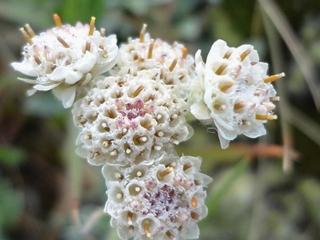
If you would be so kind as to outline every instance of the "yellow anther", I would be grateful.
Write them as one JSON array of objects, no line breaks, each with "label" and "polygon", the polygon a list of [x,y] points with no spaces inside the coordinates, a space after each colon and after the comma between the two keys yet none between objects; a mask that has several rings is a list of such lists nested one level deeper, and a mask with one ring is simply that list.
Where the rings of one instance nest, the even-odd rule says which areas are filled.
[{"label": "yellow anther", "polygon": [[148,51],[147,57],[148,59],[152,58],[154,45],[154,41],[152,41],[149,46]]},{"label": "yellow anther", "polygon": [[66,43],[66,41],[62,38],[59,36],[58,35],[57,39],[65,48],[69,48],[70,47],[68,43]]},{"label": "yellow anther", "polygon": [[142,28],[139,35],[140,42],[144,42],[145,38],[146,28],[147,28],[147,24],[143,24]]},{"label": "yellow anther", "polygon": [[249,49],[246,50],[240,54],[240,58],[242,62],[250,53],[252,51]]},{"label": "yellow anther", "polygon": [[24,28],[21,28],[19,29],[23,36],[26,41],[27,42],[31,44],[32,43],[32,39],[29,35]]},{"label": "yellow anther", "polygon": [[159,180],[162,180],[163,179],[172,172],[173,172],[174,169],[171,167],[169,166],[167,167],[163,170],[162,171],[158,171],[157,176]]},{"label": "yellow anther", "polygon": [[227,66],[227,64],[223,64],[225,63],[221,64],[215,72],[218,76],[219,75],[223,74],[223,73]]},{"label": "yellow anther", "polygon": [[35,33],[29,24],[25,24],[24,28],[28,34],[31,38],[35,36]]},{"label": "yellow anther", "polygon": [[89,31],[88,35],[91,36],[93,35],[95,28],[95,23],[96,19],[93,15],[90,20],[89,27]]},{"label": "yellow anther", "polygon": [[276,120],[278,118],[277,115],[265,114],[256,114],[256,119],[259,120]]},{"label": "yellow anther", "polygon": [[285,74],[283,71],[282,73],[276,74],[269,76],[266,78],[264,80],[265,83],[270,83],[278,80],[284,77],[285,75]]},{"label": "yellow anther", "polygon": [[61,27],[62,26],[62,22],[60,16],[56,13],[54,13],[53,16],[53,21],[56,27]]},{"label": "yellow anther", "polygon": [[170,65],[169,67],[169,71],[172,72],[174,69],[177,63],[177,59],[174,59]]}]

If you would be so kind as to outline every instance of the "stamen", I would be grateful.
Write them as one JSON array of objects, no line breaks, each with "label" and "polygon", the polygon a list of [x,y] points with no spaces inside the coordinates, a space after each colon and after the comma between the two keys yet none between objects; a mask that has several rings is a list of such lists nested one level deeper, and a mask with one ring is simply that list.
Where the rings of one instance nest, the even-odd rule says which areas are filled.
[{"label": "stamen", "polygon": [[34,59],[37,64],[41,64],[41,61],[39,57],[35,55],[34,58]]},{"label": "stamen", "polygon": [[93,15],[90,20],[89,27],[89,31],[88,36],[92,36],[94,32],[95,28],[95,23],[96,19]]},{"label": "stamen", "polygon": [[152,58],[154,45],[154,41],[152,41],[149,46],[148,51],[147,57],[148,59]]},{"label": "stamen", "polygon": [[156,118],[158,119],[156,120],[160,120],[162,117],[162,115],[161,114],[157,114]]},{"label": "stamen", "polygon": [[90,51],[91,46],[90,42],[87,41],[85,45],[85,47],[84,52],[89,51]]},{"label": "stamen", "polygon": [[102,144],[104,147],[108,147],[109,145],[109,141],[108,140],[104,140],[102,143]]},{"label": "stamen", "polygon": [[122,175],[118,172],[117,171],[114,175],[116,179],[121,180],[122,179]]},{"label": "stamen", "polygon": [[280,96],[274,96],[276,97],[271,97],[269,98],[271,102],[272,101],[280,101]]},{"label": "stamen", "polygon": [[141,189],[139,186],[136,186],[134,189],[135,192],[138,193],[142,190]]},{"label": "stamen", "polygon": [[145,233],[147,237],[147,238],[151,238],[152,235],[151,234],[150,227],[151,229],[151,224],[149,220],[145,220],[143,223],[143,228]]},{"label": "stamen", "polygon": [[29,24],[25,24],[25,27],[24,28],[28,34],[31,38],[35,36],[35,33]]},{"label": "stamen", "polygon": [[233,51],[229,50],[224,54],[223,58],[226,59],[227,59],[231,56],[232,52]]},{"label": "stamen", "polygon": [[133,151],[129,148],[128,148],[125,150],[126,154],[129,154]]},{"label": "stamen", "polygon": [[235,112],[239,112],[245,107],[245,103],[243,102],[238,102],[234,104],[234,110]]},{"label": "stamen", "polygon": [[105,130],[108,130],[108,126],[107,123],[103,122],[101,124],[101,128]]},{"label": "stamen", "polygon": [[136,176],[139,177],[141,177],[143,174],[140,170],[136,172]]},{"label": "stamen", "polygon": [[140,42],[144,42],[145,38],[146,28],[147,28],[147,24],[143,24],[142,28],[139,35]]},{"label": "stamen", "polygon": [[116,196],[117,199],[121,200],[123,197],[123,193],[117,193]]},{"label": "stamen", "polygon": [[61,27],[62,26],[62,22],[60,16],[56,13],[54,13],[53,16],[53,20],[56,27]]},{"label": "stamen", "polygon": [[139,138],[139,141],[144,143],[147,142],[148,138],[145,136],[143,136]]},{"label": "stamen", "polygon": [[256,119],[259,120],[276,120],[278,118],[277,115],[273,115],[261,114],[256,114]]},{"label": "stamen", "polygon": [[88,140],[92,138],[91,134],[86,134],[84,137],[85,140]]},{"label": "stamen", "polygon": [[118,153],[117,150],[114,150],[110,152],[110,156],[115,157],[113,156],[117,156]]},{"label": "stamen", "polygon": [[270,83],[278,80],[284,77],[285,77],[285,73],[283,71],[282,73],[276,74],[269,76],[266,78],[264,80],[265,83]]},{"label": "stamen", "polygon": [[145,86],[141,85],[138,87],[137,88],[132,94],[133,97],[135,97],[139,95],[140,93],[144,88],[144,87]]},{"label": "stamen", "polygon": [[159,180],[162,180],[168,175],[172,172],[173,172],[174,169],[173,168],[169,166],[170,167],[167,167],[163,170],[162,171],[158,171],[157,176]]},{"label": "stamen", "polygon": [[68,43],[66,43],[66,41],[62,38],[59,36],[58,35],[57,39],[65,48],[69,48],[70,47]]},{"label": "stamen", "polygon": [[200,216],[199,215],[199,214],[195,212],[191,212],[191,218],[195,220],[198,220]]},{"label": "stamen", "polygon": [[227,81],[220,83],[219,86],[220,91],[225,92],[233,86],[235,84],[231,81]]},{"label": "stamen", "polygon": [[133,213],[132,212],[128,212],[127,217],[129,226],[130,225],[134,224],[133,223],[132,218],[133,220]]},{"label": "stamen", "polygon": [[183,165],[183,171],[185,171],[191,168],[193,166],[189,163],[187,163]]},{"label": "stamen", "polygon": [[240,54],[240,58],[242,62],[250,53],[252,51],[249,49],[246,50]]},{"label": "stamen", "polygon": [[185,59],[187,57],[188,53],[188,49],[185,47],[183,47],[181,51],[182,51],[182,58]]},{"label": "stamen", "polygon": [[174,59],[170,65],[169,67],[169,71],[172,72],[174,69],[177,63],[177,59]]},{"label": "stamen", "polygon": [[223,73],[227,66],[227,64],[223,64],[225,63],[221,64],[217,70],[215,72],[217,75],[221,75]]},{"label": "stamen", "polygon": [[191,200],[191,206],[192,208],[196,208],[198,206],[198,202],[196,197],[194,195]]},{"label": "stamen", "polygon": [[104,28],[100,28],[100,34],[102,37],[106,35],[106,29]]},{"label": "stamen", "polygon": [[32,39],[29,35],[25,30],[24,28],[21,28],[19,29],[23,36],[26,41],[27,42],[31,44],[32,43]]},{"label": "stamen", "polygon": [[157,134],[158,137],[163,137],[164,135],[165,134],[161,131],[158,131]]}]

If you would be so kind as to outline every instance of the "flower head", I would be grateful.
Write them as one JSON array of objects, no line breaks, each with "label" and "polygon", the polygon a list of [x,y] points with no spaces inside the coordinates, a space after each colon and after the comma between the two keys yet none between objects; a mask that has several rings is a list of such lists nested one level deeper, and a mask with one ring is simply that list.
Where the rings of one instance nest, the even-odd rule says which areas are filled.
[{"label": "flower head", "polygon": [[153,166],[139,165],[127,168],[105,165],[103,171],[108,189],[108,199],[105,209],[106,213],[110,214],[112,218],[112,225],[116,228],[121,239],[128,239],[132,237],[135,239],[193,239],[198,238],[199,232],[197,222],[202,219],[207,215],[207,209],[205,205],[206,193],[204,189],[212,179],[200,172],[201,159],[189,156],[178,157],[175,155],[164,155],[158,159],[155,158]]},{"label": "flower head", "polygon": [[187,140],[191,135],[190,127],[186,123],[185,116],[186,104],[183,100],[172,95],[172,92],[165,88],[162,82],[157,80],[159,76],[157,72],[149,71],[140,71],[136,77],[128,74],[120,77],[107,77],[97,83],[97,87],[90,90],[86,96],[75,104],[73,112],[75,124],[80,128],[80,133],[78,139],[79,152],[82,156],[86,156],[89,162],[96,165],[103,164],[107,162],[114,164],[136,164],[143,161],[149,161],[151,155],[161,151],[169,144],[176,145],[183,141]]},{"label": "flower head", "polygon": [[160,73],[163,76],[160,78],[166,85],[171,86],[178,87],[181,94],[185,94],[184,90],[195,76],[194,67],[194,58],[188,53],[188,49],[183,44],[176,42],[170,44],[158,38],[155,39],[151,38],[150,34],[146,32],[146,25],[144,24],[138,38],[129,38],[127,43],[121,45],[119,51],[119,60],[116,68],[112,71],[116,74],[125,74],[129,73],[134,74],[140,70],[155,69],[159,69]]},{"label": "flower head", "polygon": [[264,135],[266,132],[264,125],[268,120],[278,119],[273,113],[275,106],[273,102],[278,100],[275,89],[271,83],[283,77],[285,73],[267,76],[268,64],[259,61],[259,57],[257,51],[250,45],[242,45],[237,48],[229,47],[223,40],[218,40],[212,46],[207,58],[206,63],[203,62],[199,50],[196,55],[196,67],[199,81],[193,84],[199,84],[202,88],[194,90],[194,103],[191,107],[191,111],[195,117],[201,120],[213,120],[218,132],[221,145],[224,148],[228,146],[229,141],[233,140],[239,135],[243,134],[248,137],[255,138]]},{"label": "flower head", "polygon": [[94,26],[95,18],[92,17],[90,24],[85,24],[77,23],[74,27],[68,24],[62,25],[61,21],[57,14],[53,16],[57,26],[37,35],[35,35],[29,24],[20,29],[27,41],[22,53],[23,57],[23,61],[12,63],[12,67],[26,76],[28,78],[18,78],[21,80],[29,83],[33,85],[33,89],[28,94],[32,94],[38,91],[47,91],[52,90],[58,99],[62,101],[64,107],[67,108],[71,106],[78,95],[81,95],[81,91],[84,91],[93,78],[109,70],[115,63],[118,51],[116,35],[111,35],[105,38],[103,30],[97,31]]}]

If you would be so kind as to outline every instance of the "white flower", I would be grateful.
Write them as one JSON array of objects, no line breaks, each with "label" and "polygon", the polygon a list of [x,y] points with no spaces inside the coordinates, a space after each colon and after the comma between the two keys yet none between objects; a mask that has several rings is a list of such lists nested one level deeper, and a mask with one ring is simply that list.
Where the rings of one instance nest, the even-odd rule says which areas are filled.
[{"label": "white flower", "polygon": [[194,59],[188,52],[187,48],[180,43],[176,42],[170,44],[158,38],[155,39],[151,38],[150,34],[145,32],[146,30],[146,25],[144,24],[140,34],[139,38],[129,38],[127,43],[121,45],[119,51],[119,58],[116,69],[114,67],[113,73],[118,75],[130,73],[133,74],[141,70],[152,69],[159,69],[162,76],[159,80],[163,81],[166,85],[177,87],[180,93],[185,97],[188,87],[195,75],[194,68]]},{"label": "white flower", "polygon": [[157,154],[170,147],[190,138],[192,133],[191,128],[186,124],[185,115],[187,109],[186,104],[182,99],[178,98],[158,80],[159,76],[157,72],[149,71],[139,71],[135,77],[129,74],[118,77],[107,77],[97,83],[97,87],[92,89],[88,92],[87,96],[75,103],[73,111],[75,125],[80,128],[80,133],[78,139],[78,152],[92,164],[96,165],[100,165],[106,162],[113,164],[135,164],[145,161],[150,161],[150,155]]},{"label": "white flower", "polygon": [[78,23],[74,26],[68,25],[62,25],[59,18],[55,15],[56,24],[57,26],[39,34],[36,36],[28,24],[21,30],[28,42],[23,49],[23,58],[21,62],[16,62],[12,63],[12,67],[17,71],[27,76],[27,78],[17,78],[33,85],[33,91],[29,91],[30,94],[40,91],[47,91],[52,90],[58,99],[62,101],[64,107],[67,108],[71,106],[78,95],[82,95],[93,78],[102,74],[111,69],[115,63],[118,53],[117,40],[115,34],[105,37],[103,32],[95,30],[94,25],[95,18],[91,19],[90,25]]},{"label": "white flower", "polygon": [[196,54],[196,69],[198,76],[197,81],[193,83],[193,103],[191,107],[191,112],[198,120],[210,121],[214,123],[216,127],[222,148],[226,148],[231,140],[242,134],[251,138],[258,138],[266,133],[264,125],[268,120],[272,120],[278,117],[272,113],[275,107],[273,101],[279,100],[275,90],[271,82],[279,79],[284,76],[284,73],[267,76],[268,64],[259,61],[259,57],[257,51],[250,45],[242,45],[238,48],[228,47],[226,43],[221,40],[217,40],[212,46],[207,58],[206,63],[203,62],[200,50]]},{"label": "white flower", "polygon": [[212,179],[206,175],[200,173],[201,158],[186,156],[180,157],[166,154],[161,157],[153,160],[153,164],[149,166],[142,164],[132,167],[127,167],[104,165],[102,172],[105,177],[108,190],[108,200],[105,208],[105,212],[111,215],[112,226],[116,228],[119,236],[122,239],[187,239],[195,239],[199,237],[199,231],[197,223],[207,215],[207,208],[205,204],[206,193],[205,188]]}]

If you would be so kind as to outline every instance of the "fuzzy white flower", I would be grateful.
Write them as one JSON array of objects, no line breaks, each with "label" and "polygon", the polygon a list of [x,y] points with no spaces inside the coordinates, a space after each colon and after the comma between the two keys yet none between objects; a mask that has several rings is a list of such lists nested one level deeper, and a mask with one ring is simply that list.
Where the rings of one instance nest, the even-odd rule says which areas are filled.
[{"label": "fuzzy white flower", "polygon": [[84,91],[93,78],[109,70],[115,63],[118,53],[117,40],[115,34],[105,37],[103,31],[97,31],[94,26],[95,18],[91,19],[90,25],[78,23],[74,26],[66,24],[62,25],[60,18],[56,15],[53,15],[57,26],[37,35],[36,36],[30,26],[26,25],[21,31],[28,42],[23,49],[23,61],[12,63],[12,68],[28,77],[26,78],[17,78],[33,85],[33,89],[29,93],[30,95],[38,91],[47,91],[52,90],[56,97],[62,101],[64,107],[67,108],[71,106],[76,98]]},{"label": "fuzzy white flower", "polygon": [[106,162],[113,164],[136,164],[142,161],[150,161],[150,155],[159,153],[172,144],[176,145],[183,141],[187,140],[192,134],[191,128],[187,124],[185,118],[185,113],[187,109],[186,104],[182,99],[178,98],[168,89],[164,85],[159,79],[158,71],[147,71],[141,71],[135,76],[129,74],[119,77],[107,77],[97,83],[97,87],[92,89],[88,92],[87,96],[75,103],[73,111],[75,125],[80,128],[80,132],[77,142],[79,147],[78,152],[92,164],[96,165],[100,165]]},{"label": "fuzzy white flower", "polygon": [[187,49],[183,44],[176,42],[170,44],[158,38],[155,39],[151,38],[150,34],[146,32],[146,26],[144,23],[139,38],[129,38],[127,43],[121,44],[119,51],[119,57],[117,67],[114,68],[113,73],[118,75],[130,73],[133,74],[141,70],[152,69],[156,68],[160,70],[162,75],[161,79],[167,86],[177,86],[179,89],[181,94],[186,95],[185,89],[187,88],[195,76],[194,65],[194,58],[189,54]]},{"label": "fuzzy white flower", "polygon": [[268,64],[259,61],[259,57],[257,52],[252,45],[242,45],[237,48],[230,47],[222,40],[218,40],[212,45],[205,64],[202,60],[200,50],[196,54],[196,67],[198,78],[194,83],[193,102],[191,109],[192,114],[197,118],[206,122],[213,121],[216,127],[222,148],[226,148],[231,140],[242,134],[248,137],[253,138],[259,137],[267,133],[263,124],[278,117],[272,113],[275,107],[273,101],[279,100],[273,87],[272,82],[279,79],[285,75],[283,73],[267,76]]},{"label": "fuzzy white flower", "polygon": [[207,208],[205,205],[206,191],[203,189],[211,182],[211,178],[204,174],[200,173],[201,158],[186,156],[180,157],[166,154],[159,158],[154,160],[153,166],[147,166],[142,164],[132,167],[127,168],[105,165],[102,170],[105,178],[108,189],[108,200],[105,208],[105,212],[111,215],[111,225],[117,229],[118,234],[121,239],[177,239],[197,239],[199,236],[199,230],[197,222],[202,219],[207,215]]}]

